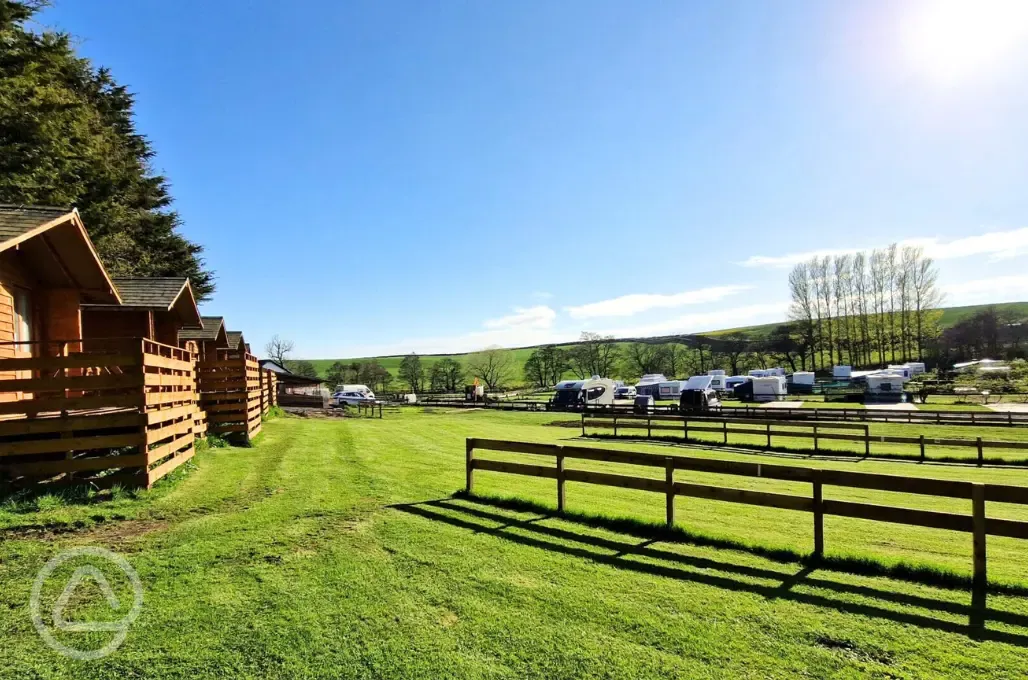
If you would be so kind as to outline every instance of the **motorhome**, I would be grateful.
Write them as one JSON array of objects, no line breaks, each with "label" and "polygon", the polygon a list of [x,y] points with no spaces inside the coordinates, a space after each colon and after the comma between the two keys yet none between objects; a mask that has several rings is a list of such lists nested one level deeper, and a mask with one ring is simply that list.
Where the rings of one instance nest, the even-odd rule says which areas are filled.
[{"label": "motorhome", "polygon": [[681,391],[685,381],[673,380],[669,381],[666,381],[659,384],[659,399],[671,400],[669,399],[678,400],[681,394]]},{"label": "motorhome", "polygon": [[645,374],[635,386],[638,395],[649,395],[655,398],[659,397],[659,388],[660,384],[668,380],[663,374]]},{"label": "motorhome", "polygon": [[909,380],[912,376],[912,368],[907,364],[902,365],[888,365],[886,371],[892,373],[897,373],[902,375],[905,379]]},{"label": "motorhome", "polygon": [[747,382],[751,380],[751,376],[740,376],[733,376],[726,378],[725,382],[727,390],[734,390],[738,386]]},{"label": "motorhome", "polygon": [[785,377],[785,372],[783,368],[779,367],[773,367],[775,368],[761,369],[754,369],[749,371],[749,377],[761,377],[778,376]]},{"label": "motorhome", "polygon": [[710,389],[717,391],[724,391],[728,389],[727,382],[728,378],[723,370],[717,370],[713,371],[708,371],[708,375],[705,377],[710,377]]},{"label": "motorhome", "polygon": [[723,373],[719,376],[694,376],[689,378],[682,387],[679,403],[679,407],[681,412],[698,411],[704,411],[721,405],[717,393],[712,387],[715,378],[720,377],[723,381],[725,377]]},{"label": "motorhome", "polygon": [[555,394],[551,402],[557,409],[584,405],[605,405],[614,403],[615,383],[611,380],[595,376],[589,379],[563,381],[556,386]]},{"label": "motorhome", "polygon": [[792,393],[801,394],[809,394],[813,392],[815,381],[815,372],[799,371],[790,375],[787,380],[787,387]]},{"label": "motorhome", "polygon": [[782,376],[774,376],[754,377],[752,381],[753,389],[753,397],[755,401],[776,401],[784,399],[787,394],[787,386],[786,379]]},{"label": "motorhome", "polygon": [[882,372],[866,376],[866,393],[868,397],[881,400],[902,400],[905,378],[901,373],[895,372]]}]

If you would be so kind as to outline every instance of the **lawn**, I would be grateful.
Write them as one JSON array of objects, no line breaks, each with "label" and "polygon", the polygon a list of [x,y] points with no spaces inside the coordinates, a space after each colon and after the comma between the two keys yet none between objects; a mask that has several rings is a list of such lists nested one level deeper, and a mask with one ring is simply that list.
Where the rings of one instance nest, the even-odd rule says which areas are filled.
[{"label": "lawn", "polygon": [[[276,419],[267,423],[256,447],[206,450],[189,469],[149,492],[66,499],[49,495],[0,503],[0,632],[5,646],[0,678],[289,677],[435,678],[900,677],[1024,677],[1028,670],[1028,570],[1022,541],[989,539],[989,575],[996,583],[983,614],[965,587],[808,567],[799,560],[811,547],[810,516],[801,513],[680,498],[677,521],[694,539],[670,542],[640,527],[615,526],[595,515],[661,521],[664,501],[659,494],[568,484],[569,517],[559,520],[543,509],[554,506],[553,481],[480,472],[475,483],[482,498],[454,498],[464,481],[464,437],[473,436],[554,442],[578,437],[574,428],[555,427],[553,415],[408,410],[377,420]],[[103,546],[124,555],[138,572],[146,594],[142,612],[119,651],[97,662],[70,661],[44,647],[30,620],[27,605],[33,580],[45,561],[63,549],[83,545]],[[945,570],[956,580],[970,576],[970,535],[830,517],[825,521],[828,556],[871,556],[881,568],[904,564]],[[768,458],[780,463],[1025,484],[1025,470],[897,462]],[[826,496],[968,512],[964,502],[829,487]],[[697,474],[697,479],[739,487],[797,492],[796,483]],[[689,454],[753,461],[754,454],[690,447]],[[593,445],[665,453],[668,445],[593,441]],[[1028,519],[1028,508],[997,506],[1001,517]],[[623,465],[575,462],[578,466],[625,472]],[[511,506],[499,497],[535,502],[540,506]],[[970,618],[983,615],[985,628],[968,626]]]}]

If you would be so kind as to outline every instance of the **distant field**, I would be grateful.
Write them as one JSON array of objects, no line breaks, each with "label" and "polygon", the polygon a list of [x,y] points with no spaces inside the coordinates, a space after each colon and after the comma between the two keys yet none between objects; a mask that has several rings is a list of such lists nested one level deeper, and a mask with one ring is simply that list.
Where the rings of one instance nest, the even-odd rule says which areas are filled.
[{"label": "distant field", "polygon": [[[943,308],[940,324],[943,328],[951,326],[977,312],[990,306],[1003,311],[1009,311],[1028,316],[1028,302],[1015,302],[992,305],[978,305]],[[324,376],[334,361],[350,362],[370,359],[375,359],[396,377],[402,357],[401,355],[376,357],[336,359],[310,359],[320,375]],[[739,332],[751,337],[760,337],[765,335],[779,323],[767,324],[702,332],[703,335],[718,336]],[[514,373],[519,380],[523,375],[525,362],[537,347],[507,349],[513,356]],[[452,357],[464,362],[468,354],[453,354],[451,355],[422,355],[422,361],[427,368],[446,357]],[[577,343],[570,343],[561,347],[572,347]],[[630,345],[632,341],[623,341],[623,345]]]}]

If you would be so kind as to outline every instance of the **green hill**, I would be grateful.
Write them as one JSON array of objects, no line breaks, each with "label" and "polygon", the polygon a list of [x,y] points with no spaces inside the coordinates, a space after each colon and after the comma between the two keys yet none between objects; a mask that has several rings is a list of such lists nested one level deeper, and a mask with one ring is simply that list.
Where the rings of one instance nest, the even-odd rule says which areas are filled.
[{"label": "green hill", "polygon": [[[989,307],[1023,316],[1028,317],[1028,302],[1012,302],[989,305],[975,305],[943,308],[939,326],[946,328],[951,326],[981,310]],[[345,363],[372,359],[376,360],[396,377],[403,355],[338,359],[311,359],[320,376],[324,376],[333,362],[338,361]],[[717,336],[738,332],[751,337],[760,337],[765,335],[780,322],[752,326],[715,330],[701,333],[702,335]],[[524,363],[538,346],[515,348],[506,350],[513,354],[514,369],[519,378],[523,373]],[[462,358],[468,356],[467,352],[458,354],[433,354],[421,355],[423,364],[429,369],[434,363],[447,357]],[[677,336],[662,336],[654,338],[626,338],[620,342],[626,344],[644,339],[650,341],[669,340]],[[572,347],[577,343],[569,343],[561,347]]]}]

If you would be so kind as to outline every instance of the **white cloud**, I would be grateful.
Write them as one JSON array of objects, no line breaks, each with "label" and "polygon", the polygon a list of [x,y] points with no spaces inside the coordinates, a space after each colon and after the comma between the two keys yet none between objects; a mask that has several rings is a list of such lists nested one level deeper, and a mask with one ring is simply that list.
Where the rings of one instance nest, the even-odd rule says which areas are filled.
[{"label": "white cloud", "polygon": [[531,297],[535,299],[542,300],[548,300],[553,297],[553,293],[545,291],[535,291],[531,293]]},{"label": "white cloud", "polygon": [[[922,247],[926,255],[937,260],[942,260],[981,255],[990,255],[993,260],[1007,259],[1028,254],[1028,227],[1014,230],[990,232],[979,235],[956,239],[944,242],[938,238],[913,238],[900,241],[897,245]],[[825,249],[791,253],[779,256],[754,255],[739,263],[747,267],[774,267],[779,268],[790,267],[815,257],[842,255],[870,249],[853,247],[844,249]]]},{"label": "white cloud", "polygon": [[786,320],[789,302],[774,302],[774,303],[750,305],[689,314],[673,319],[653,324],[600,331],[604,335],[613,335],[617,337],[644,337],[683,333],[695,333],[776,322]]},{"label": "white cloud", "polygon": [[1008,275],[960,282],[941,286],[946,296],[945,304],[955,306],[985,302],[1003,302],[1028,300],[1028,275]]},{"label": "white cloud", "polygon": [[700,289],[673,294],[633,294],[579,306],[564,307],[573,319],[585,319],[601,317],[631,316],[648,310],[660,308],[671,308],[693,304],[715,302],[729,296],[750,289],[752,286],[730,285]]},{"label": "white cloud", "polygon": [[487,320],[483,323],[484,327],[491,330],[516,329],[530,328],[535,329],[546,329],[551,328],[557,313],[550,307],[543,305],[527,308],[515,308],[514,313],[500,318]]}]

